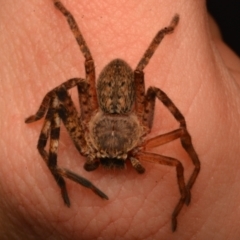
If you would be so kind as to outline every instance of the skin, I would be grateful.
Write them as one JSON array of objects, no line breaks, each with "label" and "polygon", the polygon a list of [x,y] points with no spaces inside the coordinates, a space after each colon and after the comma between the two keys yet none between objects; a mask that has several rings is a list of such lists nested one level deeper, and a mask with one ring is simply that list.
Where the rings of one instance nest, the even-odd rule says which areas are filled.
[{"label": "skin", "polygon": [[[165,38],[151,60],[145,71],[146,85],[157,86],[167,93],[186,118],[190,134],[201,162],[201,171],[192,190],[192,201],[188,207],[184,206],[178,218],[178,227],[175,233],[171,233],[171,214],[180,196],[177,185],[175,168],[144,162],[145,174],[139,176],[129,164],[125,171],[109,171],[101,169],[88,173],[83,168],[84,160],[79,154],[72,143],[66,130],[62,128],[59,153],[59,165],[70,169],[87,178],[107,194],[110,200],[102,200],[90,191],[70,181],[66,181],[71,202],[71,208],[65,207],[58,187],[36,148],[37,141],[43,121],[39,121],[30,125],[24,124],[24,119],[36,111],[44,95],[51,89],[72,77],[84,77],[83,58],[63,16],[56,10],[50,0],[36,1],[15,1],[2,2],[0,11],[1,23],[0,45],[1,49],[0,61],[1,65],[0,74],[0,112],[1,116],[0,127],[1,136],[0,173],[0,231],[1,239],[185,239],[237,239],[240,235],[238,224],[240,220],[239,191],[240,174],[239,161],[240,150],[239,145],[240,131],[239,127],[240,111],[240,60],[224,43],[215,24],[206,12],[204,1],[162,1],[150,0],[140,4],[134,0],[110,2],[93,0],[89,5],[84,1],[67,0],[63,2],[75,17],[94,57],[97,75],[110,60],[117,57],[125,60],[134,68],[157,31],[168,24],[177,11],[180,15],[180,21],[174,33]],[[157,104],[151,137],[178,128],[177,124],[168,112],[161,104]],[[186,181],[194,167],[177,141],[152,151],[177,158],[184,164]],[[71,90],[71,96],[76,99],[75,91]]]}]

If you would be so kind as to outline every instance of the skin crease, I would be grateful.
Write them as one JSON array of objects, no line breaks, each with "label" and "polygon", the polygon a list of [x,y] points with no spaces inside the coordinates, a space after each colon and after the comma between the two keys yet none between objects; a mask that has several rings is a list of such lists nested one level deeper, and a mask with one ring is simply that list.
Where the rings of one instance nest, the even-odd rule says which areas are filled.
[{"label": "skin crease", "polygon": [[[105,65],[114,58],[122,58],[134,68],[157,31],[168,25],[176,12],[180,14],[180,21],[173,34],[166,36],[145,70],[146,86],[152,85],[160,88],[167,93],[186,118],[190,134],[201,162],[201,171],[192,190],[192,200],[188,207],[184,206],[178,218],[178,227],[175,233],[171,233],[171,214],[180,196],[177,185],[175,168],[144,162],[146,170],[145,175],[138,175],[130,165],[122,172],[99,169],[90,173],[83,170],[84,159],[78,153],[63,126],[62,128],[59,153],[59,165],[67,168],[87,178],[109,196],[109,200],[102,200],[87,189],[67,180],[67,186],[72,208],[65,207],[58,187],[45,164],[38,153],[36,147],[43,120],[27,125],[23,122],[25,118],[36,112],[44,95],[50,90],[72,77],[84,77],[83,58],[63,16],[54,7],[50,0],[26,1],[2,1],[0,12],[1,24],[0,45],[1,49],[0,62],[0,112],[1,116],[0,127],[1,136],[0,141],[0,231],[1,239],[189,239],[236,239],[240,237],[239,223],[240,219],[239,192],[240,175],[239,160],[240,150],[239,145],[240,131],[239,127],[240,111],[240,60],[222,41],[216,26],[207,14],[204,1],[145,1],[140,4],[136,0],[122,1],[91,1],[88,5],[86,1],[64,0],[64,4],[74,15],[92,53],[98,74]],[[157,103],[154,124],[150,137],[176,129],[178,125],[164,107]],[[180,146],[179,141],[152,150],[157,153],[175,157],[183,163],[187,180],[193,169],[192,163]],[[71,95],[76,99],[75,90],[70,90]]]}]

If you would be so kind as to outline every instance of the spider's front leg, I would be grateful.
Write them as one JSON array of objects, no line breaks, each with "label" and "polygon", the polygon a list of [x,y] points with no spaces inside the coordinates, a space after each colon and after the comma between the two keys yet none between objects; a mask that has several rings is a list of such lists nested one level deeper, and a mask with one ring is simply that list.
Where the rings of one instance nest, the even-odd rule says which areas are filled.
[{"label": "spider's front leg", "polygon": [[[43,158],[54,177],[60,188],[64,202],[68,206],[70,206],[70,202],[67,191],[65,181],[63,177],[68,178],[80,184],[85,187],[89,188],[96,194],[102,198],[109,199],[103,192],[93,185],[90,181],[68,170],[57,166],[57,152],[59,143],[60,131],[60,124],[62,119],[74,142],[76,146],[80,153],[86,152],[86,143],[84,138],[83,129],[79,119],[77,111],[67,91],[69,89],[77,85],[80,88],[87,88],[88,86],[84,79],[75,78],[71,79],[58,87],[49,92],[44,98],[40,107],[36,114],[31,116],[25,120],[26,124],[37,120],[43,117],[46,111],[47,112],[43,127],[39,138],[37,147],[41,156]],[[45,149],[47,142],[48,138],[50,138],[49,154]]]},{"label": "spider's front leg", "polygon": [[139,62],[136,68],[137,71],[143,71],[144,69],[148,64],[151,58],[155,52],[161,42],[166,35],[173,33],[173,32],[179,21],[179,16],[177,13],[172,19],[169,25],[169,26],[166,27],[160,30],[153,39],[149,46],[145,52],[143,56]]},{"label": "spider's front leg", "polygon": [[78,26],[78,25],[70,11],[64,6],[60,0],[53,0],[55,7],[63,14],[67,21],[70,28],[85,59],[85,63],[86,81],[88,82],[89,86],[88,93],[80,90],[82,89],[78,87],[78,91],[82,94],[79,94],[79,100],[81,107],[86,101],[86,97],[88,100],[88,110],[86,109],[81,109],[81,116],[83,120],[89,121],[91,117],[91,113],[98,109],[98,105],[96,89],[95,82],[96,77],[95,76],[95,68],[93,59],[89,47],[88,47],[84,38]]}]

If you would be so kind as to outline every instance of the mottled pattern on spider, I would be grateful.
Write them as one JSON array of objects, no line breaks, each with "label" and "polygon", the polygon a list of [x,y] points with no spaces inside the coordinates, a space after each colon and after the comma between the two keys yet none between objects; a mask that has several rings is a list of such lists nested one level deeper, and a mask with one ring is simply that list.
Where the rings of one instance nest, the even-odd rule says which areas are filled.
[{"label": "mottled pattern on spider", "polygon": [[[144,69],[165,35],[172,33],[179,21],[179,16],[175,14],[169,26],[164,28],[157,33],[134,71],[124,60],[116,59],[110,62],[101,72],[96,85],[95,80],[95,70],[93,58],[87,45],[71,13],[57,0],[53,0],[56,7],[66,18],[70,27],[85,58],[86,79],[74,78],[67,81],[46,94],[37,113],[25,120],[26,124],[39,120],[46,114],[45,120],[37,145],[39,151],[61,189],[62,196],[65,204],[70,207],[70,202],[65,183],[64,176],[90,189],[103,199],[109,198],[88,180],[67,169],[59,168],[57,164],[57,151],[59,142],[60,122],[63,122],[80,154],[86,157],[85,170],[91,171],[102,165],[107,168],[124,168],[126,161],[129,161],[139,174],[145,171],[141,161],[148,161],[175,167],[177,174],[177,179],[181,197],[172,214],[172,231],[177,228],[177,217],[184,204],[190,204],[190,191],[200,170],[200,162],[192,144],[191,138],[187,130],[184,117],[175,105],[163,91],[155,87],[150,87],[145,92],[144,79]],[[147,150],[167,143],[179,138],[195,167],[191,176],[186,185],[184,180],[183,167],[179,160],[169,157],[151,153]],[[177,130],[146,140],[145,138],[152,128],[153,119],[156,97],[160,100],[168,109],[181,126]],[[78,90],[80,107],[80,117],[69,94],[68,90],[76,86]],[[50,138],[49,154],[45,149],[48,138]]]}]

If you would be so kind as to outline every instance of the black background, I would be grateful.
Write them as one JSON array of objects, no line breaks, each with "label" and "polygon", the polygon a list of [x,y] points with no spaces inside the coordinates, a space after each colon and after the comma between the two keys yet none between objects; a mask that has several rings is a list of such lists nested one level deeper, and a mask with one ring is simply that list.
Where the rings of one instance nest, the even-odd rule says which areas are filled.
[{"label": "black background", "polygon": [[230,48],[232,48],[234,52],[238,54],[239,57],[240,55],[240,0],[207,0],[207,7],[209,12],[213,17],[216,21],[221,31],[224,40]]}]

